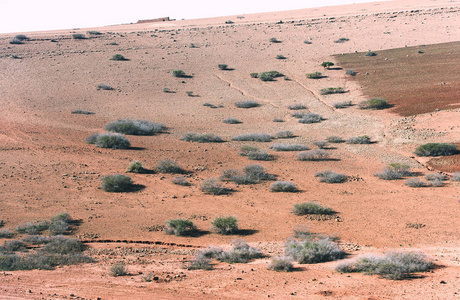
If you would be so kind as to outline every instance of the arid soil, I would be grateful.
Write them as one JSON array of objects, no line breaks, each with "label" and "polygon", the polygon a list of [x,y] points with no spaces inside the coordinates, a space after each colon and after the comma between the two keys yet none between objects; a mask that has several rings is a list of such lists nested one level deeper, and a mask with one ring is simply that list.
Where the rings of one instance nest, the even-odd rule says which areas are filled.
[{"label": "arid soil", "polygon": [[[104,34],[91,36],[85,33],[88,29],[24,33],[32,39],[19,45],[8,44],[15,34],[0,35],[0,101],[3,112],[0,117],[0,173],[2,178],[0,216],[8,229],[29,221],[44,219],[64,211],[82,222],[71,234],[84,240],[95,263],[60,267],[52,271],[6,271],[0,273],[0,298],[5,299],[198,299],[321,298],[344,299],[454,299],[460,297],[459,183],[449,181],[442,187],[412,188],[404,185],[404,180],[384,181],[372,175],[391,163],[407,163],[420,176],[432,172],[434,160],[414,156],[413,151],[419,145],[429,142],[459,143],[460,139],[459,108],[402,117],[396,113],[399,107],[381,111],[359,110],[356,105],[343,109],[333,108],[335,102],[350,101],[354,104],[366,99],[360,81],[350,80],[333,55],[426,45],[460,41],[460,1],[424,1],[394,1],[220,18],[112,26],[92,29]],[[432,258],[438,267],[409,280],[393,281],[362,274],[341,274],[333,270],[337,262],[296,266],[296,272],[284,273],[266,270],[271,256],[283,253],[283,244],[298,225],[304,225],[312,232],[337,236],[349,260],[361,253],[417,250]],[[328,151],[334,159],[326,161],[297,161],[293,152],[269,152],[277,158],[272,161],[251,161],[237,154],[241,145],[250,144],[267,150],[272,143],[251,143],[231,141],[234,135],[256,132],[274,134],[285,130],[291,130],[297,137],[273,143],[305,144],[314,150],[313,142],[334,135],[344,138],[368,135],[374,143],[367,145],[334,144]],[[295,182],[300,193],[270,193],[269,182],[252,185],[224,184],[234,190],[233,194],[217,196],[205,194],[198,188],[203,179],[219,177],[225,169],[240,169],[251,163],[261,164],[279,180]],[[105,123],[124,118],[141,119],[164,123],[168,128],[166,133],[150,136],[127,136],[133,146],[127,150],[101,149],[83,142],[88,135],[103,132]],[[131,160],[139,160],[150,170],[162,159],[173,159],[186,169],[191,186],[174,185],[170,174],[127,174],[143,189],[130,193],[108,193],[100,189],[100,177],[115,173],[124,173]],[[212,245],[228,247],[235,238],[242,238],[262,250],[266,257],[246,264],[215,263],[212,271],[189,271],[182,267],[198,249]],[[294,203],[313,201],[336,210],[341,218],[318,221],[295,215],[291,212]],[[174,218],[191,219],[202,234],[196,237],[178,237],[155,230]],[[226,215],[235,216],[244,235],[220,236],[210,230],[212,218]],[[302,104],[325,119],[320,124],[302,124],[290,115],[289,104]],[[193,143],[179,140],[187,132],[213,133],[223,137],[224,143]],[[314,174],[325,169],[350,175],[350,180],[340,184],[319,183]],[[251,77],[249,73],[276,70],[286,75],[268,83]],[[111,264],[122,259],[128,267],[129,276],[112,277],[107,274]],[[255,99],[261,106],[248,109],[236,108],[234,102]],[[347,93],[322,96],[320,90],[329,87],[344,87]],[[170,73],[177,68],[183,70],[190,78],[175,78]],[[325,78],[315,80],[306,78],[305,73],[322,72]],[[337,68],[325,69],[319,65],[324,61],[334,61]],[[222,119],[236,117],[242,124],[224,124]],[[452,172],[449,161],[443,160],[441,171]],[[77,109],[95,112],[89,115],[70,114]],[[115,54],[123,54],[127,61],[109,60]],[[87,39],[72,39],[73,32],[86,34]],[[103,82],[114,90],[98,90],[97,85]],[[227,64],[231,70],[219,70],[217,64]],[[152,283],[142,280],[152,272]],[[350,39],[343,43],[334,43],[340,38]],[[417,229],[407,224],[424,224]],[[186,91],[193,91],[194,97],[188,97]],[[280,53],[287,59],[275,59]],[[274,37],[281,43],[270,43]],[[167,87],[174,93],[163,93]],[[279,117],[285,122],[272,122]]]}]

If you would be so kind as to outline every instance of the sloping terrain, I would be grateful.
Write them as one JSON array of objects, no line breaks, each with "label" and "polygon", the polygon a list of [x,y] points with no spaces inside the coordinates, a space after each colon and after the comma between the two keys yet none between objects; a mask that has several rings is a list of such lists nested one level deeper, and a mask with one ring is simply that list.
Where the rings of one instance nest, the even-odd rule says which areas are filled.
[{"label": "sloping terrain", "polygon": [[[139,298],[247,298],[274,297],[391,299],[396,298],[419,299],[437,297],[445,300],[459,295],[458,182],[448,182],[442,187],[410,188],[401,180],[386,181],[373,176],[389,163],[407,163],[420,177],[428,172],[425,159],[413,157],[414,147],[427,142],[459,142],[458,109],[404,117],[394,114],[399,105],[388,111],[365,111],[353,106],[342,109],[333,108],[335,103],[351,101],[354,105],[367,98],[359,81],[350,81],[333,54],[459,41],[458,18],[460,9],[458,1],[430,1],[422,2],[394,1],[298,11],[159,23],[123,25],[92,29],[103,34],[91,35],[82,30],[30,33],[24,44],[9,44],[14,35],[0,35],[0,101],[3,113],[0,117],[1,218],[8,228],[65,211],[82,223],[72,234],[86,241],[96,263],[62,267],[54,271],[16,271],[3,273],[0,287],[8,298],[69,298],[73,296],[96,299]],[[298,225],[304,225],[312,232],[337,236],[350,258],[360,253],[415,249],[424,252],[441,266],[417,279],[395,282],[360,274],[341,274],[334,271],[336,262],[297,266],[296,272],[286,274],[266,270],[270,257],[282,252],[283,243]],[[204,179],[220,177],[224,169],[239,169],[254,163],[262,165],[279,180],[296,183],[300,193],[269,193],[270,180],[253,185],[223,184],[235,191],[228,195],[206,195],[199,188]],[[242,238],[263,251],[266,257],[247,264],[217,263],[212,271],[189,271],[181,267],[198,249],[212,245],[228,246],[234,238]],[[163,123],[168,129],[163,133],[151,136],[127,136],[133,147],[125,150],[102,149],[83,142],[89,135],[104,132],[104,125],[115,119],[142,119]],[[100,189],[100,178],[105,175],[124,172],[131,161],[139,159],[150,170],[162,159],[173,159],[189,172],[185,176],[192,186],[177,186],[170,181],[175,175],[158,173],[128,174],[141,190],[128,193],[108,193]],[[269,149],[271,143],[304,144],[314,150],[313,142],[334,135],[346,138],[368,135],[374,143],[365,145],[335,144],[326,150],[333,159],[324,161],[297,161],[294,152],[276,152]],[[311,201],[333,208],[339,217],[317,220],[295,215],[291,212],[293,204]],[[202,233],[196,237],[177,237],[158,230],[168,219],[190,218]],[[235,216],[244,235],[220,236],[210,230],[210,220],[223,215]],[[264,143],[231,141],[234,136],[252,132],[274,134],[287,130],[292,131],[296,137]],[[319,123],[301,124],[286,106],[300,103],[324,119]],[[238,154],[240,146],[248,144],[266,150],[276,158],[271,161],[252,161]],[[221,143],[194,143],[180,140],[186,132],[213,133],[226,140]],[[338,184],[319,183],[314,173],[329,170],[347,174],[351,180]],[[124,259],[131,275],[113,278],[108,275],[110,264]],[[249,75],[273,70],[285,75],[266,82]],[[235,101],[256,100],[260,106],[247,109],[235,107]],[[321,88],[343,87],[346,93],[321,96]],[[153,282],[142,282],[142,276],[151,272],[159,278]],[[326,77],[309,80],[304,74],[320,71]],[[238,118],[242,124],[226,124],[221,121],[230,117]],[[322,61],[334,61],[337,68],[323,69]],[[181,69],[188,77],[175,78],[171,71]],[[125,61],[109,60],[115,54],[124,55]],[[72,39],[74,33],[86,34],[87,39]],[[71,114],[78,108],[95,114]],[[112,90],[97,89],[101,83],[111,86]],[[220,70],[217,64],[228,64],[229,70]],[[423,224],[418,229],[407,224]],[[336,43],[342,37],[349,41]],[[272,122],[275,117],[285,122]]]}]

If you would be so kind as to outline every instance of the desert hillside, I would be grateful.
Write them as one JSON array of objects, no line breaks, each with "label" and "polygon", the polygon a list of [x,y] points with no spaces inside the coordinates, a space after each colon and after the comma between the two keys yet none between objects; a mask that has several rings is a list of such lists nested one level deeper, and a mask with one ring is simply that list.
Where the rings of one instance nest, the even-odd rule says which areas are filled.
[{"label": "desert hillside", "polygon": [[[85,253],[93,261],[46,270],[22,270],[1,272],[0,286],[4,299],[129,299],[218,298],[257,298],[412,299],[454,299],[459,296],[459,183],[455,176],[460,169],[460,154],[436,157],[414,155],[416,148],[427,143],[460,144],[458,57],[460,1],[392,1],[217,18],[119,25],[98,28],[22,33],[28,38],[18,39],[17,34],[0,34],[0,145],[2,186],[0,190],[0,230],[14,231],[24,223],[49,219],[64,211],[74,219],[65,235],[84,241]],[[294,262],[294,273],[266,270],[273,257],[284,253],[286,239],[305,229],[312,234],[330,237],[345,253],[345,262],[364,254],[415,251],[423,253],[436,265],[426,273],[417,273],[408,280],[390,280],[358,273],[347,274],[334,271],[338,261],[309,264]],[[243,239],[264,254],[246,264],[212,261],[212,270],[189,270],[185,267],[199,250],[214,245],[227,249],[235,239]],[[123,119],[152,121],[161,129],[145,134],[125,134],[131,145],[125,149],[101,147],[97,136],[88,144],[88,136],[107,133],[107,123]],[[100,181],[112,173],[131,177],[133,184],[124,192],[107,192]],[[178,236],[164,233],[165,224],[172,219],[190,219],[196,228],[192,235]],[[228,235],[217,234],[210,224],[216,217],[232,216],[238,220],[238,231]],[[292,212],[295,204],[313,202],[332,209],[332,213],[300,215]],[[385,180],[376,175],[389,166],[402,166],[411,171],[398,180]],[[373,98],[384,98],[389,101],[384,109],[363,109],[363,102]],[[261,165],[267,173],[244,179],[242,169],[251,164]],[[111,265],[123,260],[129,276],[109,276]],[[181,169],[174,172],[164,171],[158,163],[173,160]],[[132,161],[141,161],[144,171],[132,174],[126,170]],[[273,192],[275,180],[296,190],[292,192]],[[346,176],[328,183],[328,175],[317,177],[326,170]],[[38,251],[37,246],[26,243],[26,251]],[[254,141],[246,141],[240,136],[249,134]],[[364,143],[352,142],[367,135]],[[206,182],[219,190],[206,189]],[[25,236],[16,231],[17,239]]]}]

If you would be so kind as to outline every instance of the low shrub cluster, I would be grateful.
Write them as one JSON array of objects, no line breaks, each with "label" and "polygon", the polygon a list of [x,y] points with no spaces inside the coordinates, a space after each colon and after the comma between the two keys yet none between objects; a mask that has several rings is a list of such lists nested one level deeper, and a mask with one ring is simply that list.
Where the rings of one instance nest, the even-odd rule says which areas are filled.
[{"label": "low shrub cluster", "polygon": [[372,51],[367,51],[369,52],[366,52],[365,56],[377,56],[377,54],[376,53]]},{"label": "low shrub cluster", "polygon": [[414,174],[410,171],[410,167],[408,165],[397,163],[392,163],[394,164],[390,164],[381,172],[375,173],[374,176],[384,180],[394,180],[403,178],[404,177],[411,176]]},{"label": "low shrub cluster", "polygon": [[296,155],[296,159],[300,161],[319,161],[326,160],[330,159],[330,156],[328,152],[324,150],[320,149],[316,149],[308,151],[302,152],[301,152]]},{"label": "low shrub cluster", "polygon": [[76,110],[71,111],[71,114],[81,114],[88,115],[95,114],[94,112],[83,110],[78,109]]},{"label": "low shrub cluster", "polygon": [[382,256],[370,255],[372,254],[363,255],[354,260],[355,261],[339,263],[336,267],[336,271],[343,273],[351,273],[355,272],[364,273],[370,275],[379,275],[384,278],[395,280],[400,280],[410,278],[414,272],[426,272],[433,268],[433,263],[426,258],[422,253],[410,252],[405,253],[399,252],[392,252]]},{"label": "low shrub cluster", "polygon": [[159,161],[158,161],[157,165],[154,167],[154,171],[160,173],[179,174],[183,174],[187,172],[178,164],[178,163],[173,160],[169,159],[164,159]]},{"label": "low shrub cluster", "polygon": [[322,62],[321,65],[323,67],[326,69],[328,69],[332,66],[336,64],[333,63],[328,61],[324,62]]},{"label": "low shrub cluster", "polygon": [[242,122],[235,118],[228,118],[226,119],[225,119],[221,122],[228,124],[241,124]]},{"label": "low shrub cluster", "polygon": [[259,148],[247,145],[244,145],[240,147],[240,152],[238,153],[242,156],[246,156],[246,157],[251,160],[264,161],[272,160],[273,156],[269,154],[265,151],[264,150],[260,150]]},{"label": "low shrub cluster", "polygon": [[117,54],[113,55],[110,59],[110,60],[117,61],[127,61],[129,60],[122,55],[120,54]]},{"label": "low shrub cluster", "polygon": [[163,132],[165,128],[164,124],[149,121],[145,120],[137,120],[126,119],[122,120],[118,120],[106,124],[104,128],[108,131],[130,135],[154,135]]},{"label": "low shrub cluster", "polygon": [[344,101],[342,102],[335,102],[333,105],[334,108],[339,109],[347,108],[348,107],[353,106],[352,101]]},{"label": "low shrub cluster", "polygon": [[306,109],[307,107],[305,105],[301,104],[293,104],[291,105],[287,105],[287,108],[291,110],[297,110]]},{"label": "low shrub cluster", "polygon": [[191,184],[187,181],[185,177],[179,176],[178,177],[174,177],[172,180],[172,183],[177,185],[186,186],[190,186]]},{"label": "low shrub cluster", "polygon": [[299,151],[308,150],[308,147],[304,145],[298,144],[284,144],[279,143],[275,144],[272,144],[269,148],[275,151]]},{"label": "low shrub cluster", "polygon": [[321,72],[316,72],[312,73],[307,73],[306,76],[307,78],[312,79],[319,79],[324,77]]},{"label": "low shrub cluster", "polygon": [[74,33],[76,34],[72,34],[72,38],[75,39],[86,39],[85,35],[84,34]]},{"label": "low shrub cluster", "polygon": [[280,54],[276,56],[276,59],[285,59],[287,58],[283,55]]},{"label": "low shrub cluster", "polygon": [[110,268],[109,274],[114,277],[123,276],[127,275],[128,273],[128,271],[123,262],[116,262],[118,263],[114,263]]},{"label": "low shrub cluster", "polygon": [[341,93],[345,93],[346,91],[341,87],[330,87],[328,88],[324,88],[320,90],[321,95],[336,94]]},{"label": "low shrub cluster", "polygon": [[239,108],[251,108],[260,106],[260,105],[257,101],[249,100],[245,100],[247,101],[243,101],[235,102],[235,106]]},{"label": "low shrub cluster", "polygon": [[103,83],[101,83],[97,85],[97,90],[112,90],[114,89],[110,86]]},{"label": "low shrub cluster", "polygon": [[221,70],[227,70],[228,66],[227,64],[218,64],[218,68]]},{"label": "low shrub cluster", "polygon": [[276,132],[275,137],[278,139],[283,139],[292,138],[296,136],[292,133],[294,132],[288,131],[281,131],[277,133]]},{"label": "low shrub cluster", "polygon": [[427,187],[431,185],[429,183],[418,178],[410,178],[405,181],[404,184],[410,187],[418,188],[419,187]]},{"label": "low shrub cluster", "polygon": [[310,202],[305,202],[303,203],[295,204],[292,212],[297,215],[307,215],[312,214],[329,215],[334,213],[334,211],[328,207],[324,207],[316,203]]},{"label": "low shrub cluster", "polygon": [[325,139],[325,140],[330,143],[342,143],[346,141],[341,138],[342,137],[336,136],[330,136]]},{"label": "low shrub cluster", "polygon": [[232,169],[224,170],[219,178],[224,181],[231,181],[237,184],[256,184],[262,181],[267,180],[274,180],[275,176],[271,174],[267,173],[267,171],[264,167],[257,164],[252,164],[244,167],[242,172]]},{"label": "low shrub cluster", "polygon": [[354,137],[347,138],[345,142],[348,144],[371,144],[371,138],[366,135],[362,136]]},{"label": "low shrub cluster", "polygon": [[264,133],[248,133],[250,134],[245,134],[239,135],[232,137],[232,140],[235,141],[245,141],[264,142],[269,142],[274,138],[272,135]]},{"label": "low shrub cluster", "polygon": [[181,140],[190,142],[207,143],[220,143],[225,141],[219,136],[212,133],[206,133],[202,134],[198,133],[190,132],[184,135],[181,139]]},{"label": "low shrub cluster", "polygon": [[343,43],[349,41],[349,39],[347,38],[340,38],[336,40],[334,40],[334,43]]},{"label": "low shrub cluster", "polygon": [[291,257],[299,263],[304,264],[310,264],[331,261],[343,258],[345,256],[345,252],[338,247],[338,245],[333,242],[328,238],[321,238],[316,240],[309,239],[297,241],[292,239],[287,242],[285,246],[285,255]]},{"label": "low shrub cluster", "polygon": [[385,99],[377,98],[371,98],[373,99],[361,101],[358,105],[359,108],[362,109],[370,109],[379,110],[389,108],[390,106],[386,100]]},{"label": "low shrub cluster", "polygon": [[136,161],[132,161],[128,166],[126,172],[133,173],[137,173],[139,174],[146,173],[147,170],[143,167],[142,162],[135,160]]},{"label": "low shrub cluster", "polygon": [[291,182],[283,181],[277,181],[273,183],[272,183],[269,188],[270,192],[298,192],[298,190],[295,184]]},{"label": "low shrub cluster", "polygon": [[338,173],[328,170],[327,171],[323,171],[315,173],[315,177],[317,177],[320,182],[331,183],[342,183],[346,181],[347,181],[348,177],[347,175]]},{"label": "low shrub cluster", "polygon": [[328,142],[324,140],[318,140],[316,141],[315,141],[312,143],[320,149],[324,149],[327,148],[328,144]]},{"label": "low shrub cluster", "polygon": [[186,73],[182,70],[173,70],[172,73],[173,77],[179,78],[186,77]]},{"label": "low shrub cluster", "polygon": [[298,118],[298,122],[304,124],[320,123],[323,119],[321,115],[315,113],[309,112],[305,113],[296,113],[291,116]]},{"label": "low shrub cluster", "polygon": [[94,134],[85,139],[85,142],[89,144],[94,144],[96,147],[112,149],[126,149],[130,148],[131,145],[127,138],[123,135],[116,133],[104,133],[100,134]]},{"label": "low shrub cluster", "polygon": [[258,78],[262,80],[263,81],[273,81],[275,78],[282,77],[285,75],[277,71],[267,71],[269,72],[253,73],[250,74],[252,78]]},{"label": "low shrub cluster", "polygon": [[231,191],[231,189],[226,188],[222,186],[222,184],[215,179],[214,178],[210,178],[203,181],[200,185],[200,190],[206,194],[219,195],[229,194]]},{"label": "low shrub cluster", "polygon": [[414,152],[416,155],[421,156],[447,156],[457,154],[459,151],[456,145],[455,144],[441,143],[427,143],[416,148]]},{"label": "low shrub cluster", "polygon": [[108,175],[101,178],[101,189],[107,192],[117,192],[115,193],[123,192],[127,192],[131,191],[133,187],[133,183],[131,178],[127,176],[120,174],[111,174],[113,175]]},{"label": "low shrub cluster", "polygon": [[347,69],[345,72],[346,75],[355,76],[356,74],[356,72],[352,69]]},{"label": "low shrub cluster", "polygon": [[179,236],[185,236],[193,234],[196,230],[196,228],[193,223],[192,221],[184,219],[172,219],[167,221],[164,229],[164,233]]},{"label": "low shrub cluster", "polygon": [[271,263],[269,264],[267,268],[274,271],[281,272],[290,272],[294,270],[293,265],[290,257],[282,256],[278,256],[280,257],[274,257],[271,259]]}]

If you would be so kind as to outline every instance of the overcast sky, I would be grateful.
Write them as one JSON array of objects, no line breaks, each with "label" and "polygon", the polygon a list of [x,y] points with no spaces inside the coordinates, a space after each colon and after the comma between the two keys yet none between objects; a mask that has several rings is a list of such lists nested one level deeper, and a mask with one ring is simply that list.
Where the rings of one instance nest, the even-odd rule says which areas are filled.
[{"label": "overcast sky", "polygon": [[136,22],[140,19],[149,19],[168,16],[174,19],[187,19],[211,17],[286,10],[366,2],[375,2],[371,0],[325,0],[321,1],[303,0],[263,0],[222,0],[153,0],[149,1],[143,0],[76,0],[72,1],[64,0],[0,0],[0,33],[7,33],[46,30],[57,29],[66,29],[92,27]]}]

